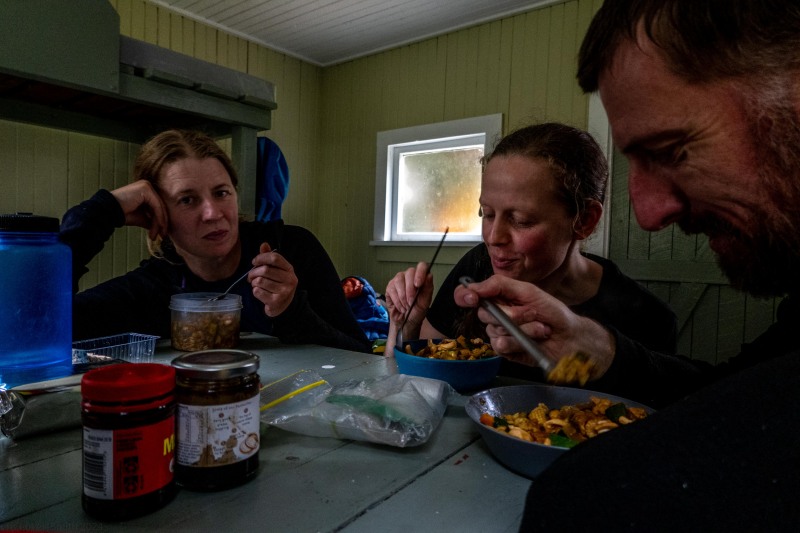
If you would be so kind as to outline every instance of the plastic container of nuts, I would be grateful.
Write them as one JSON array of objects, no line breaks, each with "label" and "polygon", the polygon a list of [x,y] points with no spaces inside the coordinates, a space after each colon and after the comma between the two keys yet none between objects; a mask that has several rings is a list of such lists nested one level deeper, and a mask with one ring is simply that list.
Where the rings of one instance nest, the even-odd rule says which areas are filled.
[{"label": "plastic container of nuts", "polygon": [[210,300],[219,295],[219,293],[192,293],[176,294],[171,297],[170,307],[171,311],[171,343],[173,348],[184,351],[193,351],[236,347],[239,341],[241,312],[242,306],[241,295],[229,294],[218,300]]}]

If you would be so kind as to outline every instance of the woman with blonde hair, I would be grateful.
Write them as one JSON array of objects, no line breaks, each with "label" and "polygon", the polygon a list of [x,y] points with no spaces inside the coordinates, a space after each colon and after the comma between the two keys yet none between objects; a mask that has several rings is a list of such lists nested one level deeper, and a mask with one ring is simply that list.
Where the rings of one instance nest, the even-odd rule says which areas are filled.
[{"label": "woman with blonde hair", "polygon": [[170,337],[170,297],[179,292],[223,292],[233,281],[247,273],[247,281],[236,285],[232,291],[242,296],[241,330],[273,335],[288,343],[312,343],[360,351],[369,351],[368,342],[346,302],[335,267],[321,244],[311,232],[298,226],[284,225],[282,220],[263,222],[240,221],[237,194],[237,175],[229,157],[211,137],[196,131],[168,130],[143,145],[134,165],[134,182],[112,191],[100,190],[93,197],[68,211],[62,221],[60,239],[72,248],[74,285],[87,270],[86,266],[117,228],[125,225],[146,228],[154,257],[143,260],[138,268],[75,295],[73,314],[74,339],[79,339],[130,332]]}]

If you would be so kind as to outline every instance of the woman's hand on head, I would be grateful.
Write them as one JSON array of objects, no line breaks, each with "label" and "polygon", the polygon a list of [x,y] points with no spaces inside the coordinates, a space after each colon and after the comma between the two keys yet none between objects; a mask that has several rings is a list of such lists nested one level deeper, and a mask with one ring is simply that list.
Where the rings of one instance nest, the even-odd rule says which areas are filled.
[{"label": "woman's hand on head", "polygon": [[261,244],[259,254],[253,260],[254,268],[248,276],[248,281],[251,285],[253,294],[257,299],[263,303],[266,315],[273,318],[283,313],[290,305],[294,297],[298,283],[298,279],[291,264],[281,255],[277,251],[273,251],[267,242]]},{"label": "woman's hand on head", "polygon": [[[567,355],[580,352],[590,355],[595,363],[595,379],[605,373],[614,357],[615,343],[613,336],[597,322],[574,313],[562,302],[530,283],[502,276],[494,275],[483,282],[472,284],[467,288],[459,286],[455,292],[455,302],[462,307],[478,307],[481,298],[491,300],[506,313],[513,322],[527,335],[536,341],[548,357],[555,363]],[[511,360],[533,366],[537,365],[519,343],[487,310],[481,308],[478,312],[479,319],[488,325],[486,330],[493,348],[498,354]]]},{"label": "woman's hand on head", "polygon": [[166,236],[169,228],[169,221],[166,206],[157,192],[149,181],[141,179],[110,192],[119,203],[124,213],[126,225],[142,227],[148,231],[148,235],[151,240]]}]

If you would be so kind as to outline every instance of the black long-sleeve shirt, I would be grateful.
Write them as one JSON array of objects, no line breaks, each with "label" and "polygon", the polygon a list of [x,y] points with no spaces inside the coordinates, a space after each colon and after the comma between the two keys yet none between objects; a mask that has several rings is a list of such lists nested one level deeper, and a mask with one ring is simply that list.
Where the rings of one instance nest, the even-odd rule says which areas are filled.
[{"label": "black long-sleeve shirt", "polygon": [[[236,279],[252,267],[251,260],[258,254],[260,243],[267,242],[291,263],[299,281],[292,304],[280,315],[272,319],[265,314],[263,304],[254,297],[248,283],[239,284],[231,291],[242,296],[241,330],[273,335],[288,343],[311,343],[358,351],[369,351],[369,343],[357,322],[345,298],[335,267],[321,244],[311,232],[298,226],[284,225],[282,221],[265,222],[241,222],[239,228],[242,245],[242,258],[236,271],[228,278],[212,282],[205,281],[193,274],[176,253],[171,259],[149,258],[142,261],[139,267],[123,275],[76,294],[73,305],[73,336],[75,340],[132,332],[169,337],[171,320],[170,299],[173,294],[196,292],[222,292]],[[101,250],[116,228],[124,226],[124,212],[109,191],[101,190],[92,197],[66,212],[61,225],[60,240],[71,247],[73,254],[73,281],[76,292],[78,281],[88,270],[86,265]]]}]

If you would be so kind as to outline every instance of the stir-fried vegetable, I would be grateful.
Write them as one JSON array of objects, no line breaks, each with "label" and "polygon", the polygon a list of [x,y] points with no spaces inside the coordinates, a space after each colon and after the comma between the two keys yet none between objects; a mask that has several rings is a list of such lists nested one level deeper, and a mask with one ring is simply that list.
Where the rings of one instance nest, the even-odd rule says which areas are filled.
[{"label": "stir-fried vegetable", "polygon": [[460,336],[456,339],[444,339],[440,342],[436,343],[429,339],[426,347],[414,353],[408,345],[405,348],[406,353],[422,357],[450,360],[472,360],[496,356],[490,345],[482,339],[478,338],[468,340],[464,336]]},{"label": "stir-fried vegetable", "polygon": [[589,402],[571,406],[565,406],[559,409],[551,409],[542,402],[529,412],[520,412],[495,416],[488,413],[482,413],[479,420],[483,424],[521,439],[542,444],[569,448],[581,442],[604,432],[646,417],[646,412],[643,408],[629,407],[620,402],[614,403],[608,398],[591,397]]}]

